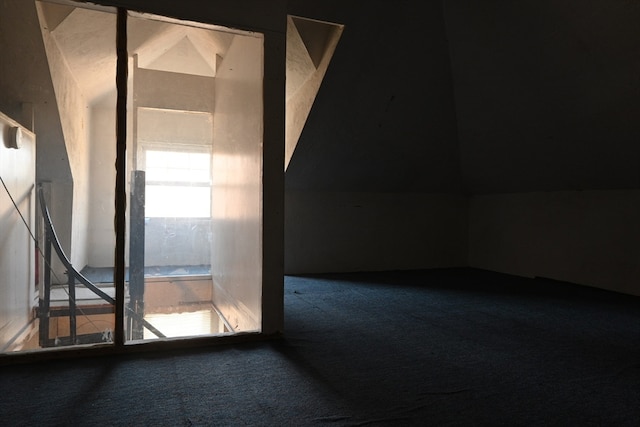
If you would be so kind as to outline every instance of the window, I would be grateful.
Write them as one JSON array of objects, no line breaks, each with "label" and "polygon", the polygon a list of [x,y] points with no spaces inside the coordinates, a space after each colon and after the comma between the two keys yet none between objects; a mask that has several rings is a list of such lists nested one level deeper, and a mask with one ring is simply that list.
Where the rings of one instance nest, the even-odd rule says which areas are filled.
[{"label": "window", "polygon": [[211,213],[211,152],[200,147],[195,147],[187,151],[176,151],[175,149],[151,148],[144,149],[144,158],[146,173],[146,198],[145,217],[201,218],[210,217]]}]

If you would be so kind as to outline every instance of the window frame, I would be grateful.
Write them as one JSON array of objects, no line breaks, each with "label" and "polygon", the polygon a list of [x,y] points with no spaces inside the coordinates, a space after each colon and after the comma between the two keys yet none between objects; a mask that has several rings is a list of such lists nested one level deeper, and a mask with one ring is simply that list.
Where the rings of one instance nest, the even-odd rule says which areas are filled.
[{"label": "window frame", "polygon": [[[208,189],[208,210],[206,215],[188,216],[174,216],[150,215],[145,211],[145,217],[162,218],[210,218],[212,211],[212,201],[211,192],[213,183],[212,172],[213,161],[212,160],[212,146],[203,144],[170,143],[162,142],[146,142],[139,142],[138,149],[138,169],[146,171],[148,166],[147,163],[147,152],[152,151],[182,153],[192,153],[207,154],[209,163],[209,178],[207,182],[203,181],[159,181],[146,179],[145,186],[174,187],[202,187]],[[149,200],[147,194],[147,205]]]}]

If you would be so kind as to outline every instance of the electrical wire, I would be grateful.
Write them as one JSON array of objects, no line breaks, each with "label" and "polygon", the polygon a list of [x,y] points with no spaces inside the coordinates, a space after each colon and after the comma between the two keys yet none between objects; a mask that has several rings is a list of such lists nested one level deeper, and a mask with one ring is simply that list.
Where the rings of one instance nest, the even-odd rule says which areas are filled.
[{"label": "electrical wire", "polygon": [[[28,231],[31,236],[31,237],[36,243],[36,247],[38,242],[29,226],[21,212],[17,204],[11,194],[4,180],[0,174],[0,180],[15,209],[18,213]],[[33,184],[30,189],[30,191],[34,188]]]},{"label": "electrical wire", "polygon": [[[52,274],[54,278],[59,284],[63,283],[57,275],[55,271],[45,257],[40,247],[37,239],[19,208],[1,175],[0,176],[0,181],[13,205],[15,210],[19,215],[29,234],[35,245],[36,250],[38,251],[51,274]],[[63,286],[62,288],[67,295],[68,299],[70,299],[80,313],[80,316],[84,317],[94,328],[96,332],[103,332],[103,336],[109,336],[111,335],[110,331],[102,331],[82,309],[78,304],[77,298],[71,298],[69,290]],[[32,185],[30,191],[35,187]]]}]

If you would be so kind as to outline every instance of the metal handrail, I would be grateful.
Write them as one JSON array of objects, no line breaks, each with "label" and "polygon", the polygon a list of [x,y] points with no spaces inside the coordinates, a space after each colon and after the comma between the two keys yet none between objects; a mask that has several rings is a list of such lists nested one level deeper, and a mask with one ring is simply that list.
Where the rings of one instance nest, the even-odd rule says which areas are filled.
[{"label": "metal handrail", "polygon": [[[115,306],[117,301],[99,288],[74,267],[62,248],[56,232],[45,200],[43,188],[41,184],[38,187],[39,199],[46,229],[45,256],[47,264],[46,269],[50,268],[50,248],[53,247],[59,259],[67,270],[68,277],[70,306],[69,310],[70,324],[70,334],[72,342],[76,340],[75,315],[75,279],[102,299],[110,304]],[[139,321],[150,331],[159,338],[167,337],[156,328],[145,320],[140,314],[132,310],[128,309],[128,314],[133,316]],[[49,319],[50,287],[50,277],[48,273],[45,276],[45,296],[44,307],[41,307],[45,318]],[[47,327],[41,329],[41,344],[45,344],[48,339],[48,320]]]}]

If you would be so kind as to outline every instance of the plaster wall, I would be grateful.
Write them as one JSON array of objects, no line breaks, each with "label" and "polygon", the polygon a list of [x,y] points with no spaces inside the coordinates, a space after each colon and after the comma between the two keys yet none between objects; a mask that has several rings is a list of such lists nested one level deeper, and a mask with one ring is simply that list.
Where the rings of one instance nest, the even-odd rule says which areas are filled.
[{"label": "plaster wall", "polygon": [[91,173],[90,180],[89,215],[88,252],[88,265],[95,267],[113,267],[114,263],[115,237],[114,223],[115,213],[115,186],[116,172],[115,168],[116,148],[116,127],[115,122],[116,112],[114,107],[95,107],[91,109],[90,118],[90,138],[91,144],[90,167]]},{"label": "plaster wall", "polygon": [[[366,5],[333,1],[320,3],[306,0],[288,1],[288,12],[293,15],[342,24],[344,28],[286,171],[286,191],[285,272],[294,273],[424,268],[466,265],[466,197],[461,194],[458,143],[449,54],[440,1],[423,2],[419,13],[411,3],[401,2],[390,6],[388,2],[372,1]],[[300,87],[300,93],[315,87],[320,82],[310,80]],[[287,108],[296,109],[299,99],[288,99]],[[288,111],[287,115],[295,120],[296,111]]]},{"label": "plaster wall", "polygon": [[[112,267],[114,262],[115,232],[113,226],[113,220],[115,213],[115,166],[116,149],[115,122],[115,106],[107,107],[98,105],[91,108],[90,126],[91,132],[91,183],[89,260],[88,264],[93,267]],[[209,252],[208,230],[202,231],[202,221],[194,221],[192,227],[184,221],[168,219],[172,224],[179,227],[181,231],[170,234],[176,236],[175,240],[167,239],[167,234],[158,219],[154,219],[154,224],[146,230],[145,265],[152,266],[177,265],[197,265],[210,263]],[[156,110],[140,110],[137,116],[140,122],[137,128],[138,142],[171,143],[211,144],[211,125],[208,121],[208,128],[203,127],[203,120],[198,120],[178,114]],[[170,87],[189,87],[191,96],[172,101],[170,91],[160,91],[153,96],[153,85],[168,88],[167,83],[163,85],[153,78],[147,81],[142,88],[140,103],[147,106],[193,110],[204,108],[213,108],[213,79],[205,79],[207,90],[196,91],[193,86],[194,78],[179,73],[148,72],[144,69],[142,78],[149,75],[162,78],[168,74],[172,77]],[[189,247],[180,246],[179,241],[183,239],[190,242]],[[188,255],[190,259],[185,259],[181,251]],[[196,81],[204,81],[201,77]]]},{"label": "plaster wall", "polygon": [[637,222],[640,215],[640,190],[610,190],[608,191],[548,192],[484,195],[473,196],[470,201],[469,226],[469,266],[530,277],[537,276],[587,285],[640,296],[640,227]]},{"label": "plaster wall", "polygon": [[[412,242],[413,230],[429,229],[429,219],[448,205],[425,209],[425,215],[414,215],[424,205],[395,203],[409,193],[451,193],[470,200],[468,256],[457,257],[463,265],[529,276],[541,276],[638,294],[638,211],[639,105],[640,33],[636,30],[640,9],[628,2],[493,2],[489,4],[465,0],[422,3],[423,13],[406,1],[386,8],[381,2],[369,2],[366,9],[355,3],[290,0],[287,12],[346,25],[286,174],[286,272],[313,272],[373,268],[405,268],[408,263],[394,252],[405,241]],[[373,241],[365,230],[400,229],[398,233],[384,237],[385,247],[367,252]],[[381,192],[394,194],[381,199],[365,214],[354,214],[359,201]],[[421,268],[437,264],[433,255],[422,258]],[[358,258],[353,252],[366,254],[377,263]],[[423,57],[421,65],[405,59]]]},{"label": "plaster wall", "polygon": [[[136,68],[130,88],[135,95],[137,107],[131,107],[129,112],[130,120],[129,134],[132,140],[133,108],[138,108],[137,114],[136,139],[139,146],[148,143],[173,144],[178,143],[210,146],[212,129],[211,116],[200,113],[189,114],[184,111],[213,111],[213,79],[182,74]],[[115,211],[115,171],[114,164],[116,155],[115,118],[115,105],[108,107],[99,105],[91,108],[91,189],[90,218],[91,228],[89,265],[93,267],[113,267],[113,253],[115,245],[115,232],[113,226]],[[194,220],[178,218],[153,218],[148,222],[145,232],[145,266],[183,265],[201,265],[210,263],[209,220]],[[130,154],[136,149],[131,147]]]},{"label": "plaster wall", "polygon": [[136,99],[136,106],[141,107],[149,107],[179,110],[213,112],[214,78],[162,71],[135,68],[133,88]]},{"label": "plaster wall", "polygon": [[[138,158],[137,168],[143,168],[141,160],[143,153],[143,144],[186,144],[203,146],[209,149],[212,143],[212,117],[214,113],[214,78],[180,73],[134,68],[132,92],[133,91],[136,125],[135,129]],[[178,218],[151,218],[146,221],[145,232],[145,266],[186,265],[206,265],[211,262],[210,239],[210,219]]]},{"label": "plaster wall", "polygon": [[[0,63],[0,108],[27,128],[34,131],[38,136],[38,144],[36,150],[36,182],[51,182],[52,201],[49,207],[53,218],[57,225],[57,233],[64,247],[68,249],[71,245],[71,227],[73,188],[69,160],[66,150],[59,112],[44,45],[37,9],[38,4],[34,2],[15,0],[6,0],[1,4],[0,23],[0,55],[3,59]],[[62,277],[63,271],[62,264],[53,259],[53,268],[57,276]]]},{"label": "plaster wall", "polygon": [[441,194],[395,193],[304,192],[288,191],[286,195],[285,272],[289,274],[308,273],[366,271],[452,267],[466,266],[467,261],[467,198],[463,196]]},{"label": "plaster wall", "polygon": [[470,266],[527,276],[540,276],[634,294],[639,294],[640,238],[638,226],[640,176],[637,163],[640,153],[639,136],[640,88],[638,84],[640,37],[637,27],[640,10],[630,3],[612,3],[607,1],[543,3],[534,1],[481,3],[465,0],[443,1],[447,36],[449,41],[464,188],[471,195],[469,257]]},{"label": "plaster wall", "polygon": [[[137,115],[137,144],[141,146],[148,144],[167,144],[175,146],[186,143],[190,147],[198,146],[211,151],[213,126],[214,79],[208,78],[205,85],[200,85],[198,91],[194,92],[190,102],[181,102],[183,109],[199,111],[193,112],[139,108]],[[145,220],[145,266],[168,266],[208,265],[211,261],[211,223],[210,218],[170,218],[155,217]],[[180,93],[184,93],[192,80],[188,75],[170,73],[174,76],[172,87],[181,87]],[[176,100],[163,101],[159,95],[156,101],[149,99],[146,105],[155,105],[171,103],[175,105]],[[138,152],[140,160],[144,152],[139,147]],[[150,201],[147,196],[147,209]],[[164,96],[171,98],[171,93]]]},{"label": "plaster wall", "polygon": [[[72,180],[72,195],[71,199],[52,200],[56,203],[71,203],[71,215],[67,217],[54,217],[56,228],[65,230],[69,226],[71,230],[71,240],[69,245],[64,247],[66,253],[73,265],[80,271],[88,263],[88,255],[90,171],[89,117],[89,107],[84,95],[74,78],[53,36],[43,24],[42,34],[60,117],[66,150],[71,170]],[[66,236],[66,231],[61,237]]]},{"label": "plaster wall", "polygon": [[440,1],[422,1],[419,11],[414,3],[375,0],[364,3],[354,2],[292,0],[287,3],[289,14],[345,25],[286,171],[286,189],[298,191],[392,193],[457,193],[461,192],[458,143],[449,53]]},{"label": "plaster wall", "polygon": [[[27,325],[31,317],[31,309],[34,305],[35,289],[35,246],[28,230],[21,218],[20,213],[35,234],[35,213],[36,209],[34,185],[35,181],[35,135],[23,128],[25,138],[20,149],[8,148],[11,128],[20,125],[16,122],[0,112],[0,176],[11,197],[7,193],[4,186],[0,187],[0,334],[0,351]],[[16,211],[11,198],[15,201],[20,212]]]},{"label": "plaster wall", "polygon": [[343,29],[342,26],[336,25],[326,30],[324,43],[321,56],[316,67],[309,55],[292,17],[288,17],[287,34],[287,73],[285,135],[285,171],[288,166],[301,134],[316,96],[327,70]]},{"label": "plaster wall", "polygon": [[261,326],[262,310],[262,226],[262,208],[263,86],[263,39],[259,37],[236,35],[218,71],[215,83],[215,107],[212,164],[213,183],[212,188],[212,228],[211,269],[214,286],[214,300],[227,320],[238,330],[259,330]]}]

